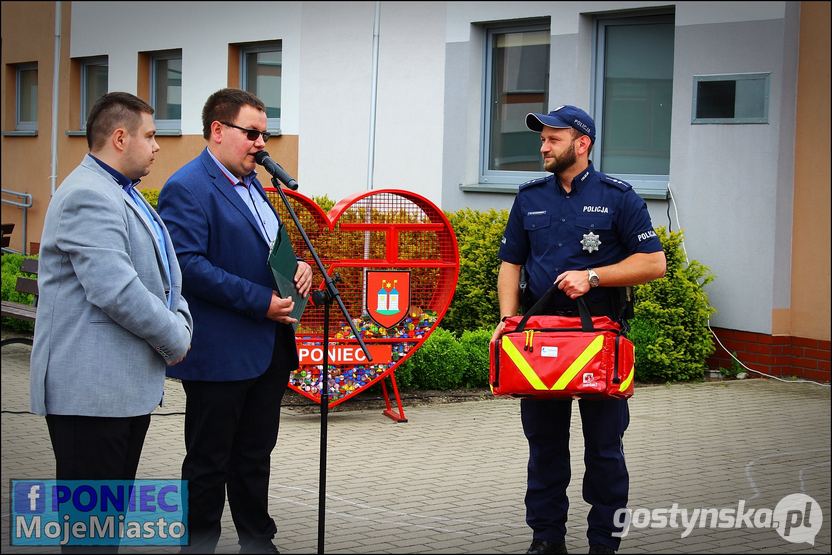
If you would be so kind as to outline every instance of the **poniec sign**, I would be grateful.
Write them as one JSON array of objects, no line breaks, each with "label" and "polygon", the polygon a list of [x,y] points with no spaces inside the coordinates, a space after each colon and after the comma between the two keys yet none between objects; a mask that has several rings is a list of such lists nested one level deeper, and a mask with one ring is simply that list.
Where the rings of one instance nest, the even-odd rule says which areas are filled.
[{"label": "poniec sign", "polygon": [[65,481],[47,480],[12,480],[11,513],[11,545],[33,546],[58,545],[90,546],[95,545],[184,545],[188,543],[187,519],[188,484],[180,480],[69,480]]}]

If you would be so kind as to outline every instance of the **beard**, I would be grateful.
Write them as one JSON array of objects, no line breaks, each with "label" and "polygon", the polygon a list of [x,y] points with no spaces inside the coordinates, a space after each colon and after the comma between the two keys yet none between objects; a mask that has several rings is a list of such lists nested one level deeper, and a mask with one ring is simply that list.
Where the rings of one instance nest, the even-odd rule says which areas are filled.
[{"label": "beard", "polygon": [[569,149],[564,152],[560,156],[555,155],[554,159],[544,161],[544,169],[549,172],[556,174],[560,174],[561,173],[575,164],[577,160],[575,150],[574,140],[570,145]]}]

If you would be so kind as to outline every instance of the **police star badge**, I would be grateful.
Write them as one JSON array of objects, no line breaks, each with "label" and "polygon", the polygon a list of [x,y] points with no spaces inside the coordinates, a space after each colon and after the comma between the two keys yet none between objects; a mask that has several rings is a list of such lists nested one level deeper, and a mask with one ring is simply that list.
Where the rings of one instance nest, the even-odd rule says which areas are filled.
[{"label": "police star badge", "polygon": [[597,235],[590,231],[589,233],[585,234],[580,242],[583,246],[583,250],[591,253],[599,250],[599,246],[601,243],[599,234]]}]

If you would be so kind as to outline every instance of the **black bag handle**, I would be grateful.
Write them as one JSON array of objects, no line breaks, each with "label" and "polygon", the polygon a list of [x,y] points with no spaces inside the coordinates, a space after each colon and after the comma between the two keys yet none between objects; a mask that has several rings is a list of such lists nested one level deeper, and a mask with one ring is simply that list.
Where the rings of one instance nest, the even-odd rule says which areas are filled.
[{"label": "black bag handle", "polygon": [[[544,308],[551,299],[560,291],[557,285],[553,285],[525,314],[515,330],[515,332],[522,332],[531,316],[535,315]],[[577,304],[582,326],[582,331],[587,332],[593,332],[595,331],[590,312],[582,295],[576,299]]]}]

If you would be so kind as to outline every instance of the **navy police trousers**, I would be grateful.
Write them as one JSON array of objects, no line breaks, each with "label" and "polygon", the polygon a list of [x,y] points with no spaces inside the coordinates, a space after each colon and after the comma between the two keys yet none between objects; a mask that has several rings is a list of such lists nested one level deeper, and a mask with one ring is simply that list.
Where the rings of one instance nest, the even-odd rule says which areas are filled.
[{"label": "navy police trousers", "polygon": [[[566,490],[571,478],[569,443],[572,399],[543,400],[525,399],[521,401],[521,419],[530,449],[526,498],[526,522],[533,529],[533,538],[559,543],[565,540],[568,503]],[[579,402],[585,446],[584,461],[583,498],[591,507],[588,517],[587,536],[591,545],[601,544],[617,550],[621,539],[610,534],[621,530],[614,523],[614,515],[617,509],[626,507],[628,499],[629,477],[624,458],[622,438],[629,423],[629,413],[626,399],[581,400]]]}]

